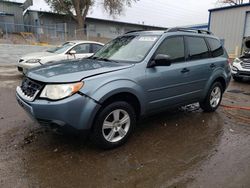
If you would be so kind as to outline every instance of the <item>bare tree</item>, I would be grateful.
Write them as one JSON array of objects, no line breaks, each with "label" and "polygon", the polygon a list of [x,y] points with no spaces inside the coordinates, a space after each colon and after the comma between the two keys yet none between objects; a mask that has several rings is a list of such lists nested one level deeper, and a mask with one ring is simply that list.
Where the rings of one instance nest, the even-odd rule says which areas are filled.
[{"label": "bare tree", "polygon": [[[64,13],[70,15],[78,24],[79,29],[84,27],[86,17],[91,7],[95,4],[95,0],[45,0],[47,4],[51,7],[53,11],[60,13]],[[101,0],[97,1],[103,6],[103,10],[107,12],[111,15],[117,15],[121,14],[124,9],[125,6],[131,6],[133,1],[134,2],[139,1],[139,0]]]},{"label": "bare tree", "polygon": [[238,5],[246,3],[250,3],[250,0],[218,0],[218,3],[222,4],[226,4],[234,6],[232,5]]}]

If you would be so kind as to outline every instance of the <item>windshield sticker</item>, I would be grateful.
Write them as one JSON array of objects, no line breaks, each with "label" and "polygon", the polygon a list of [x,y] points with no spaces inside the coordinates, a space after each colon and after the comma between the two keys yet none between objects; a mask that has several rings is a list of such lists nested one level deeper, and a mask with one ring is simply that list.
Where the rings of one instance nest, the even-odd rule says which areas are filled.
[{"label": "windshield sticker", "polygon": [[157,40],[157,37],[148,36],[145,36],[141,37],[137,40],[142,41],[153,42]]}]

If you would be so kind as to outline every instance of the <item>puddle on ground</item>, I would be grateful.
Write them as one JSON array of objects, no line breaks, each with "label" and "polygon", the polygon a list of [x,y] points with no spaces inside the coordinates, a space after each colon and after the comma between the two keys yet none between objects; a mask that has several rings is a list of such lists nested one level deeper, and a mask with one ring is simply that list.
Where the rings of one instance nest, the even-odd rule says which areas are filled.
[{"label": "puddle on ground", "polygon": [[233,89],[235,90],[227,90],[227,92],[232,93],[237,93],[235,94],[239,93],[243,93],[244,91]]},{"label": "puddle on ground", "polygon": [[[110,185],[106,187],[159,187],[166,184],[167,181],[180,175],[186,171],[191,169],[198,163],[209,157],[214,153],[223,133],[223,121],[218,113],[209,114],[199,113],[186,113],[190,110],[167,112],[153,116],[141,121],[127,144],[114,150],[108,151],[97,150],[90,142],[82,142],[80,138],[57,135],[49,132],[45,134],[36,134],[37,130],[32,132],[31,138],[35,138],[32,143],[25,145],[24,150],[23,161],[26,161],[24,166],[27,172],[26,176],[31,180],[30,187],[37,185],[44,187],[62,187],[66,184],[71,187],[103,187],[103,185]],[[58,172],[61,172],[59,176]]]}]

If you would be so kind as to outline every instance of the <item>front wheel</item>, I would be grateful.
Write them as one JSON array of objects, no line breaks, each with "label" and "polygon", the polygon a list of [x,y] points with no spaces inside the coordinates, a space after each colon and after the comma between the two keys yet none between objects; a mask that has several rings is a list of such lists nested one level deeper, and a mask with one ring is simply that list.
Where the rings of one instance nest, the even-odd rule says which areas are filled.
[{"label": "front wheel", "polygon": [[136,115],[134,110],[131,105],[126,102],[120,101],[116,102],[114,102],[108,105],[101,109],[96,118],[96,122],[95,122],[92,134],[92,139],[96,144],[98,146],[101,148],[106,149],[111,149],[119,146],[125,143],[132,132],[133,129],[136,123]]},{"label": "front wheel", "polygon": [[223,93],[223,88],[220,82],[215,82],[210,88],[207,96],[203,102],[200,102],[200,107],[206,112],[214,112],[219,106],[221,102]]}]

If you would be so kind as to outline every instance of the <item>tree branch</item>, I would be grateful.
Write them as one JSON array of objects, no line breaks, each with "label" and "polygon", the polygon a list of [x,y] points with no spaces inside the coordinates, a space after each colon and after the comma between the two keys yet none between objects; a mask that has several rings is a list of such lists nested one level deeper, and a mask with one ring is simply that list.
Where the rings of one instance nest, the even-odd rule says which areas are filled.
[{"label": "tree branch", "polygon": [[[79,28],[83,28],[84,26],[85,20],[90,8],[94,5],[95,0],[45,0],[51,7],[53,10],[59,13],[65,13],[74,19],[78,24]],[[138,0],[103,0],[104,10],[110,13],[110,15],[118,15],[122,12],[124,7],[127,6],[131,6],[132,2],[140,1]]]},{"label": "tree branch", "polygon": [[71,17],[77,21],[77,19],[70,9],[65,3],[64,0],[57,0],[58,2],[62,7]]}]

